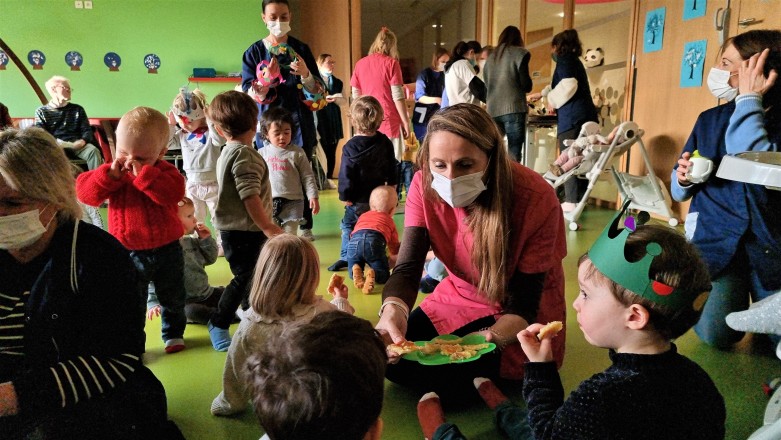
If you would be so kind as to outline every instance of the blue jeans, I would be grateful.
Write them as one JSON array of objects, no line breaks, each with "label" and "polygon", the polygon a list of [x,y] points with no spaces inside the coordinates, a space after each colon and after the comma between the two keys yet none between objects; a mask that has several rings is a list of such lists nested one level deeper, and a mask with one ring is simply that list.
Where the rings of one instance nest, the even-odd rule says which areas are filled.
[{"label": "blue jeans", "polygon": [[182,248],[178,239],[168,244],[154,249],[135,251],[130,251],[131,258],[139,274],[138,283],[138,290],[143,299],[147,297],[149,283],[154,283],[156,294],[161,307],[162,335],[163,340],[183,338],[186,322],[184,308],[186,297],[184,285],[184,257]]},{"label": "blue jeans", "polygon": [[[697,335],[706,343],[718,348],[728,348],[742,339],[745,334],[729,328],[725,321],[725,316],[732,312],[747,310],[749,306],[749,300],[758,301],[772,295],[778,291],[770,291],[763,288],[755,271],[751,270],[744,253],[742,258],[739,253],[729,265],[716,277],[712,279],[712,290],[705,305],[701,316],[694,328]],[[779,342],[780,336],[770,335],[774,345]]]},{"label": "blue jeans", "polygon": [[358,264],[363,270],[366,264],[375,271],[375,281],[379,284],[385,284],[390,274],[389,262],[386,252],[386,240],[382,234],[374,230],[364,229],[354,232],[348,243],[347,250],[348,274],[352,280],[352,268],[354,264]]},{"label": "blue jeans", "polygon": [[[494,410],[494,420],[498,429],[505,434],[507,438],[515,440],[535,440],[528,422],[528,411],[514,404],[508,400],[497,406]],[[437,428],[431,440],[464,440],[466,439],[455,424],[445,422]]]},{"label": "blue jeans", "polygon": [[525,140],[526,117],[526,113],[513,113],[499,116],[493,118],[502,133],[507,136],[508,148],[511,158],[517,162],[523,162],[523,147]]},{"label": "blue jeans", "polygon": [[262,247],[267,239],[263,232],[249,231],[235,231],[220,231],[225,258],[228,262],[232,273],[234,277],[226,287],[219,301],[217,309],[210,318],[212,325],[219,328],[228,329],[240,304],[245,310],[248,306],[249,288],[256,263]]},{"label": "blue jeans", "polygon": [[340,260],[347,261],[347,246],[350,240],[350,236],[356,223],[360,215],[369,210],[369,203],[354,203],[353,205],[345,206],[345,210],[343,218],[340,223],[341,237]]},{"label": "blue jeans", "polygon": [[412,161],[399,161],[398,167],[399,183],[397,187],[397,191],[399,200],[401,200],[402,196],[402,190],[404,187],[407,194],[411,185],[412,177],[413,179],[414,169]]}]

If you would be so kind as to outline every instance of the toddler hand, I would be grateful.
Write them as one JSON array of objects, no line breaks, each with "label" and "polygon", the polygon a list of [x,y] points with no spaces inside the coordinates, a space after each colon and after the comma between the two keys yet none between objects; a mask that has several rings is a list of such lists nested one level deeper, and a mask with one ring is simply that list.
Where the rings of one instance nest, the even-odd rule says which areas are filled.
[{"label": "toddler hand", "polygon": [[156,317],[159,317],[161,313],[161,305],[157,305],[147,310],[147,319],[151,321],[152,320]]},{"label": "toddler hand", "polygon": [[676,170],[676,176],[680,185],[685,186],[691,185],[691,183],[688,179],[687,175],[689,168],[692,164],[691,160],[690,162],[691,153],[687,152],[684,152],[679,160],[677,161],[678,167]]},{"label": "toddler hand", "polygon": [[521,344],[522,348],[530,362],[549,362],[553,361],[553,356],[551,342],[552,335],[544,337],[542,341],[537,339],[537,334],[544,325],[539,323],[530,324],[525,330],[520,331],[517,335],[517,338]]},{"label": "toddler hand", "polygon": [[203,239],[211,237],[211,233],[209,229],[204,223],[198,222],[197,224],[196,222],[195,230],[197,234],[199,239]]},{"label": "toddler hand", "polygon": [[131,173],[135,176],[138,176],[145,165],[135,160],[129,160],[125,162],[124,167],[125,168],[127,172]]},{"label": "toddler hand", "polygon": [[344,284],[340,284],[342,285],[334,286],[332,290],[328,291],[336,298],[339,298],[348,299],[348,286]]},{"label": "toddler hand", "polygon": [[125,159],[122,157],[118,157],[113,161],[107,175],[114,180],[119,180],[127,170],[125,168]]}]

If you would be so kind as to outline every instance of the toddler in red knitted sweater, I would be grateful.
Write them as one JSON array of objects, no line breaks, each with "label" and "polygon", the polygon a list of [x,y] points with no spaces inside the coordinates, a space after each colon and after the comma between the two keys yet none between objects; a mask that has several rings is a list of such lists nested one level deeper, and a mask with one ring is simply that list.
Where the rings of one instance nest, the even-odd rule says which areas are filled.
[{"label": "toddler in red knitted sweater", "polygon": [[[109,199],[109,230],[129,251],[139,273],[138,285],[139,295],[146,295],[148,283],[153,282],[162,308],[162,336],[167,354],[185,349],[183,337],[186,321],[184,312],[185,294],[183,275],[183,252],[179,242],[182,232],[176,204],[185,196],[185,179],[174,166],[162,159],[166,151],[169,131],[167,118],[159,111],[146,107],[135,107],[120,118],[116,133],[117,142],[116,157],[111,164],[104,164],[94,170],[83,173],[78,177],[76,186],[78,198],[85,204],[96,206]],[[139,310],[139,320],[143,316],[144,310]]]}]

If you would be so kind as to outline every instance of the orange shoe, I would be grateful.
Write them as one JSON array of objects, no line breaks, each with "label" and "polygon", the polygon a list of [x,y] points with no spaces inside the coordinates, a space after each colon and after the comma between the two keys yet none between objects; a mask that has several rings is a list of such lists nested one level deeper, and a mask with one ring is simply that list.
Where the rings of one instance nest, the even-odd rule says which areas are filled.
[{"label": "orange shoe", "polygon": [[368,294],[372,292],[374,288],[375,284],[375,271],[371,267],[367,267],[365,277],[365,281],[362,290],[363,294]]},{"label": "orange shoe", "polygon": [[360,289],[364,288],[365,284],[364,273],[360,266],[358,264],[354,264],[352,268],[353,280],[354,284],[356,288]]}]

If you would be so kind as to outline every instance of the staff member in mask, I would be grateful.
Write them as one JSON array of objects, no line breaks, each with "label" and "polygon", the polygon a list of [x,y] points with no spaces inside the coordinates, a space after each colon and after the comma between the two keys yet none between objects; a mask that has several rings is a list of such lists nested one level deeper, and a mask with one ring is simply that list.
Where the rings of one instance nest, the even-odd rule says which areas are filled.
[{"label": "staff member in mask", "polygon": [[0,133],[0,323],[0,428],[2,439],[55,438],[124,439],[170,438],[166,433],[166,401],[162,385],[142,363],[145,342],[144,327],[145,298],[140,297],[136,289],[136,270],[126,249],[113,237],[99,228],[79,221],[81,210],[77,201],[71,168],[65,154],[51,135],[38,127],[19,131],[11,129]]},{"label": "staff member in mask", "polygon": [[[708,75],[707,84],[714,96],[728,102],[701,113],[672,173],[671,182],[671,195],[677,201],[691,200],[685,226],[687,236],[694,244],[709,267],[713,288],[699,321],[694,328],[699,337],[708,344],[720,348],[729,348],[745,335],[728,327],[725,321],[726,314],[747,309],[750,301],[758,301],[771,295],[781,289],[781,223],[777,220],[781,208],[781,192],[770,190],[763,186],[721,179],[713,172],[705,182],[693,183],[688,174],[692,152],[698,150],[700,156],[713,160],[713,170],[717,169],[723,157],[746,151],[778,151],[781,140],[781,86],[774,81],[781,70],[781,30],[754,30],[734,36],[723,44],[719,60]],[[751,59],[760,69],[752,74],[749,64]]]},{"label": "staff member in mask", "polygon": [[[325,104],[326,90],[314,57],[308,45],[289,35],[291,16],[288,0],[262,0],[262,18],[269,31],[269,36],[252,44],[245,52],[242,59],[242,90],[246,92],[258,102],[260,119],[265,111],[271,107],[280,106],[291,112],[296,126],[293,130],[294,136],[291,143],[300,146],[310,161],[317,143],[317,134],[313,113],[320,108],[320,104]],[[301,224],[302,236],[310,240],[316,239],[312,233],[313,221],[309,201],[304,198],[304,215],[305,223]],[[267,78],[258,78],[259,65],[263,60]],[[255,140],[257,149],[264,147],[259,132]],[[317,103],[317,108],[310,107],[310,103]],[[304,91],[299,86],[306,90],[309,96],[305,96]],[[270,80],[273,84],[263,85]]]},{"label": "staff member in mask", "polygon": [[[378,330],[385,331],[393,341],[427,341],[444,334],[465,335],[478,332],[497,345],[498,349],[472,362],[426,367],[406,360],[388,367],[387,376],[391,381],[412,386],[420,392],[435,390],[443,399],[476,395],[472,389],[474,377],[505,378],[520,382],[526,358],[516,338],[517,333],[531,323],[565,320],[564,285],[562,259],[567,255],[563,217],[554,191],[537,173],[510,160],[501,135],[492,118],[477,105],[457,104],[437,112],[431,119],[418,159],[421,171],[415,174],[406,204],[405,227],[397,264],[384,289]],[[417,295],[419,278],[429,246],[446,266],[449,275],[412,311]],[[553,341],[556,361],[560,364],[564,353],[564,333]]]}]

